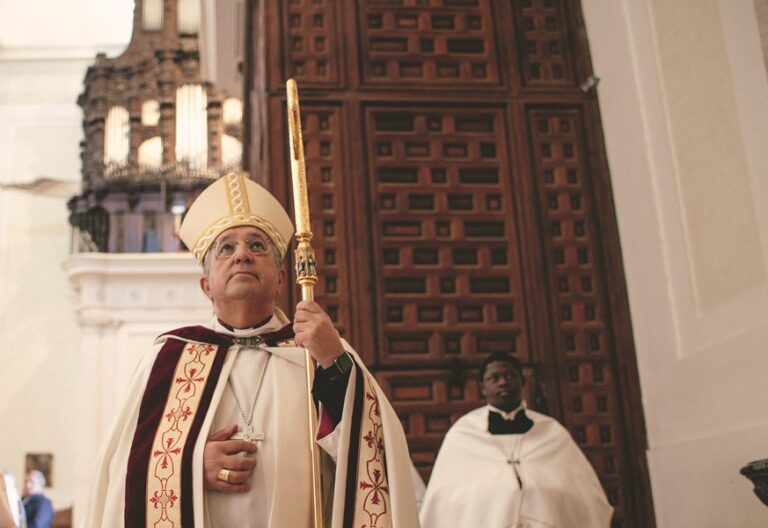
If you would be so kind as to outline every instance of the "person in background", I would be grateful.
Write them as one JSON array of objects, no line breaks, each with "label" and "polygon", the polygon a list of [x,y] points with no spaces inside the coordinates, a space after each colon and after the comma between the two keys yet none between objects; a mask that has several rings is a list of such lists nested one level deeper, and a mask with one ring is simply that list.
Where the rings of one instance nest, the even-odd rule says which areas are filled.
[{"label": "person in background", "polygon": [[511,356],[495,352],[484,360],[479,371],[480,390],[489,403],[464,415],[449,429],[437,457],[420,513],[422,528],[511,528],[607,528],[610,524],[612,509],[593,469],[566,429],[554,419],[527,409],[522,396],[523,378],[520,363]]},{"label": "person in background", "polygon": [[54,517],[54,510],[51,501],[44,494],[44,490],[46,483],[45,477],[41,471],[36,470],[32,470],[27,473],[25,484],[25,491],[23,502],[28,528],[50,528]]}]

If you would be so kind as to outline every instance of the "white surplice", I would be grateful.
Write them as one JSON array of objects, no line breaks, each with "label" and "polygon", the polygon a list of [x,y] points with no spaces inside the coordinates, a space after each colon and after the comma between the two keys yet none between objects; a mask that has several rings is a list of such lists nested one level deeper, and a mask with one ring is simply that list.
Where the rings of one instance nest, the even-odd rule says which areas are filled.
[{"label": "white surplice", "polygon": [[488,405],[461,416],[448,432],[437,457],[420,513],[422,528],[607,528],[610,524],[612,509],[593,469],[566,429],[550,417],[529,410],[525,413],[533,422],[533,427],[524,434],[491,435],[488,431]]}]

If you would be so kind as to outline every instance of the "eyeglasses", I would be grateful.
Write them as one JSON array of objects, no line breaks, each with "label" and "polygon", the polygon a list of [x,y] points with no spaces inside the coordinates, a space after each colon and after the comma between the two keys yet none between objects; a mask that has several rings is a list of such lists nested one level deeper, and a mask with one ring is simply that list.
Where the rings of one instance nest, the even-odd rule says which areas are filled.
[{"label": "eyeglasses", "polygon": [[260,238],[251,238],[240,241],[234,240],[224,240],[216,243],[213,248],[213,253],[217,259],[223,260],[231,257],[236,252],[238,245],[242,243],[247,251],[253,255],[258,256],[263,256],[269,254],[270,250],[271,244]]}]

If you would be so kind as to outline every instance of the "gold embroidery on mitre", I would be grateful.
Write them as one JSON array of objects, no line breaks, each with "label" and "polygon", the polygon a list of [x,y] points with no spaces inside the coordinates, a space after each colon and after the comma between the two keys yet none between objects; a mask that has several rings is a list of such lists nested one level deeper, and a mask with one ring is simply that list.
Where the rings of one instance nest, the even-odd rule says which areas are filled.
[{"label": "gold embroidery on mitre", "polygon": [[231,173],[224,176],[227,199],[227,206],[229,214],[213,222],[198,239],[190,250],[197,260],[201,263],[207,251],[221,232],[230,228],[245,225],[253,226],[262,230],[273,242],[283,256],[287,250],[287,243],[274,225],[258,215],[251,214],[245,182],[245,173]]},{"label": "gold embroidery on mitre", "polygon": [[247,196],[245,191],[244,176],[242,173],[231,173],[225,176],[227,185],[225,187],[227,192],[230,212],[231,215],[239,215],[250,216],[250,210],[248,204]]},{"label": "gold embroidery on mitre", "polygon": [[177,504],[181,498],[181,461],[184,449],[194,417],[198,411],[203,392],[215,357],[216,346],[202,343],[187,343],[182,351],[173,375],[171,388],[163,410],[162,419],[154,437],[149,461],[146,496],[146,526],[157,526],[181,527],[181,507]]},{"label": "gold embroidery on mitre", "polygon": [[245,216],[237,215],[224,217],[214,222],[198,240],[195,244],[191,251],[197,260],[202,263],[203,258],[211,245],[221,232],[232,227],[236,227],[242,225],[254,226],[262,230],[273,242],[283,256],[287,250],[287,244],[274,225],[255,215]]}]

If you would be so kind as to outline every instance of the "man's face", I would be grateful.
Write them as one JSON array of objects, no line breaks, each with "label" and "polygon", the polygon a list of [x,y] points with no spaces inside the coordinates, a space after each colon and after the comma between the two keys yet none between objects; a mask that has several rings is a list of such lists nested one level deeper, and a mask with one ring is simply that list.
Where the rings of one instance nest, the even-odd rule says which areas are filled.
[{"label": "man's face", "polygon": [[488,365],[484,374],[481,384],[481,393],[486,397],[489,404],[499,409],[509,412],[519,406],[522,398],[522,380],[518,371],[513,364],[503,361],[494,361]]},{"label": "man's face", "polygon": [[25,495],[31,495],[36,494],[41,492],[42,490],[37,481],[33,476],[28,474],[25,481]]},{"label": "man's face", "polygon": [[[285,276],[285,271],[277,267],[269,238],[259,229],[251,226],[241,226],[224,231],[210,248],[210,268],[206,276],[201,279],[201,288],[213,303],[217,314],[231,302],[250,301],[261,307],[269,308],[270,313],[276,297],[280,293]],[[268,248],[269,253],[263,255],[258,252],[258,248]]]}]

